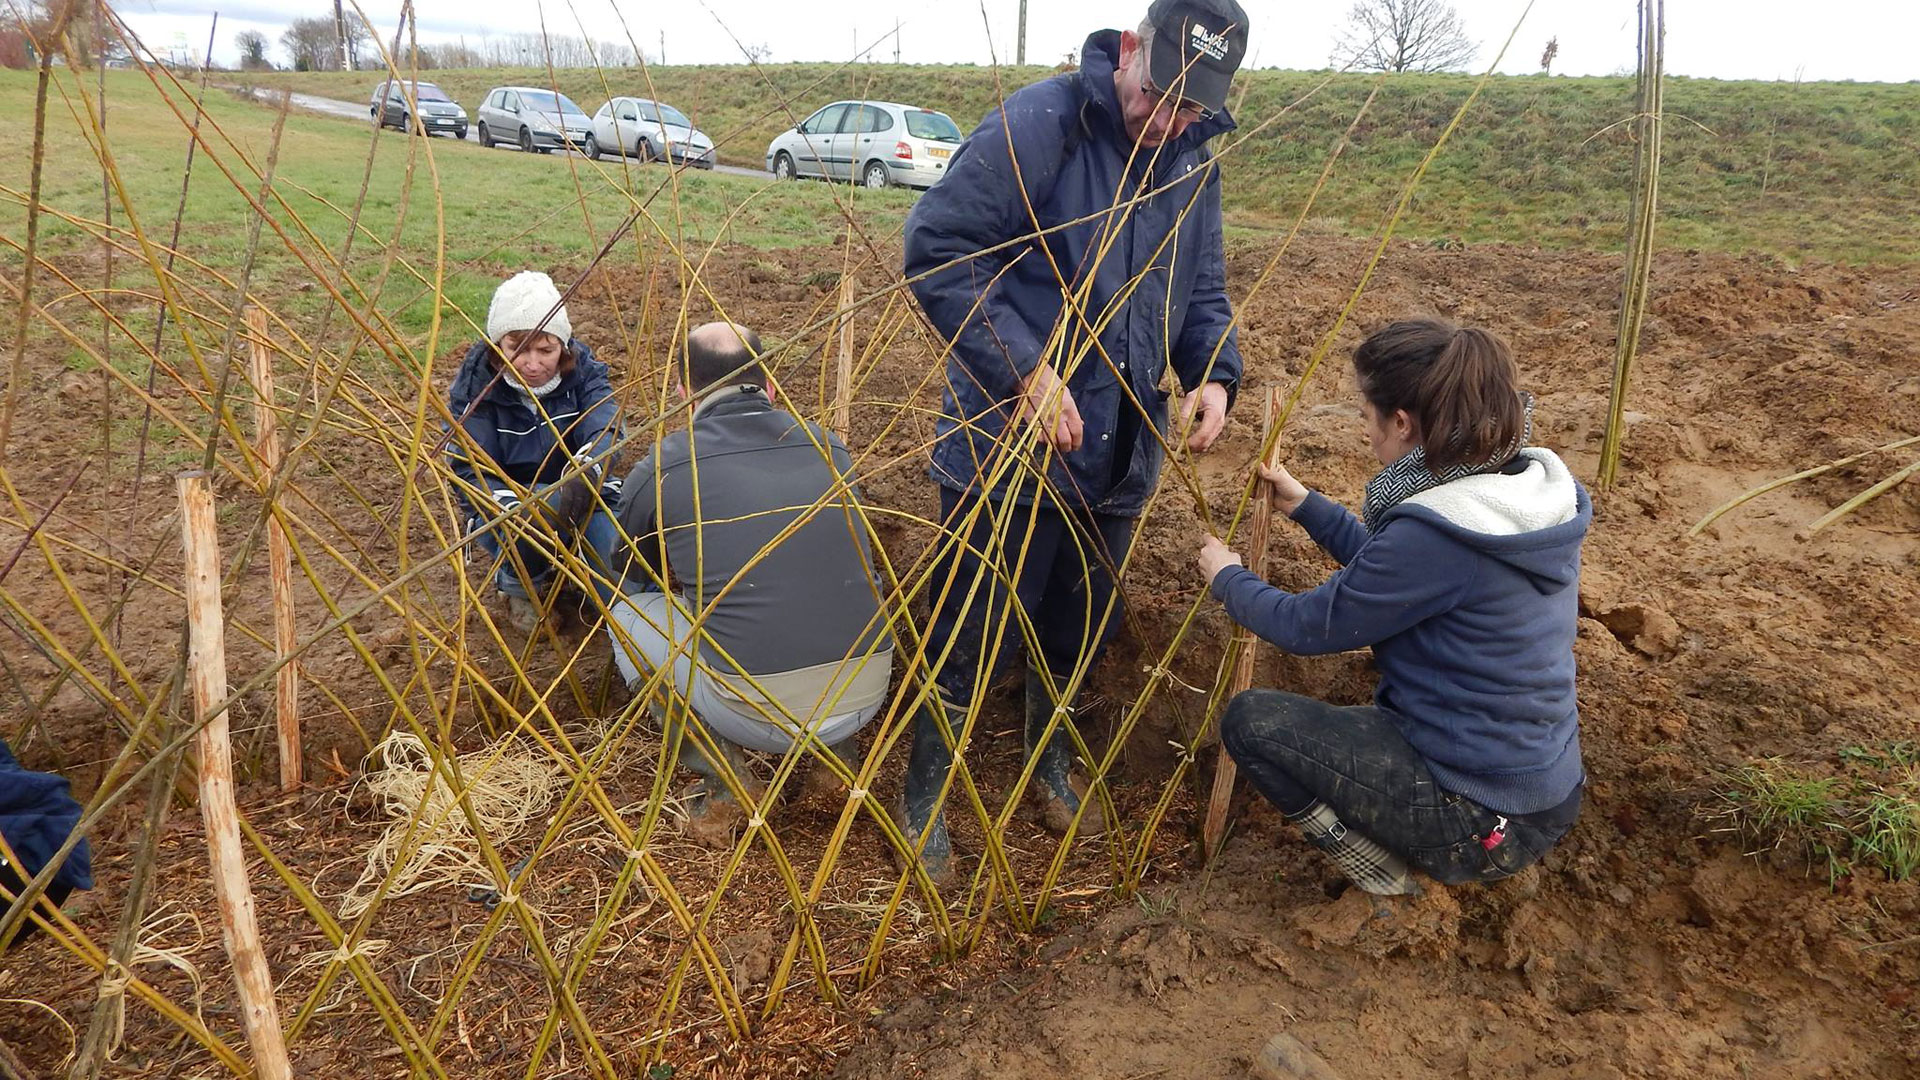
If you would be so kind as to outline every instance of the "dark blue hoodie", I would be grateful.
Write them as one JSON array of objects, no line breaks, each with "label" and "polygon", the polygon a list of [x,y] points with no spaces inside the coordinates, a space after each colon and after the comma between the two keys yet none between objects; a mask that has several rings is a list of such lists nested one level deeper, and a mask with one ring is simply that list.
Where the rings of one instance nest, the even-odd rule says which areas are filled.
[{"label": "dark blue hoodie", "polygon": [[[58,775],[27,770],[17,762],[4,740],[0,740],[0,833],[24,865],[16,873],[22,882],[36,875],[64,843],[82,816],[82,807],[70,796],[68,781]],[[50,882],[56,888],[62,885],[80,889],[92,889],[89,843],[83,839],[74,849]]]},{"label": "dark blue hoodie", "polygon": [[1169,390],[1162,385],[1169,366],[1185,392],[1216,381],[1234,391],[1242,366],[1225,287],[1219,175],[1206,141],[1234,128],[1226,112],[1190,126],[1162,147],[1135,149],[1125,129],[1114,81],[1121,35],[1108,29],[1086,39],[1079,69],[1017,90],[983,120],[954,154],[946,176],[914,205],[905,227],[904,270],[932,325],[952,343],[931,471],[935,480],[956,492],[973,489],[995,473],[1020,380],[1045,361],[1063,371],[1086,430],[1080,449],[1050,458],[1049,479],[1060,496],[1099,513],[1136,517],[1155,488],[1162,465],[1162,444],[1145,426],[1167,430]]},{"label": "dark blue hoodie", "polygon": [[1593,512],[1586,492],[1552,451],[1531,447],[1524,472],[1470,476],[1411,497],[1387,511],[1378,530],[1370,535],[1351,513],[1316,492],[1291,515],[1343,567],[1318,587],[1295,595],[1273,587],[1242,567],[1217,574],[1211,588],[1234,620],[1285,651],[1311,656],[1372,646],[1380,676],[1375,701],[1391,714],[1410,743],[1425,757],[1440,785],[1502,814],[1530,814],[1559,805],[1582,780],[1573,649],[1577,628],[1580,548]]}]

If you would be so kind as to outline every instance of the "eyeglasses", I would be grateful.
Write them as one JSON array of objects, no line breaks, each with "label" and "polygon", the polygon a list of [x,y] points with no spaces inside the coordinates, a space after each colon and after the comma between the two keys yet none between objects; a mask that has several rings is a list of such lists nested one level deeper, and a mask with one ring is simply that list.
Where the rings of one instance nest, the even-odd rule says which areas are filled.
[{"label": "eyeglasses", "polygon": [[1196,103],[1183,99],[1178,99],[1155,87],[1149,79],[1143,75],[1140,86],[1141,93],[1159,103],[1168,105],[1176,116],[1192,122],[1204,122],[1213,118],[1213,111]]}]

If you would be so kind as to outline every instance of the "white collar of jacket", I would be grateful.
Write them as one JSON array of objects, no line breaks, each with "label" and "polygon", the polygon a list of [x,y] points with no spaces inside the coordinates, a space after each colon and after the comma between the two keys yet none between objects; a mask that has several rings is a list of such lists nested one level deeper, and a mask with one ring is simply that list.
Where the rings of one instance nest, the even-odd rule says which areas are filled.
[{"label": "white collar of jacket", "polygon": [[702,396],[691,415],[691,420],[696,421],[723,401],[728,401],[738,397],[751,394],[766,397],[766,391],[761,385],[754,383],[745,383],[711,390]]},{"label": "white collar of jacket", "polygon": [[508,364],[501,369],[503,381],[523,394],[535,399],[540,399],[550,394],[560,386],[564,378],[564,372],[556,371],[552,378],[539,387],[528,387],[518,378],[517,372]]},{"label": "white collar of jacket", "polygon": [[1464,531],[1495,536],[1513,536],[1541,530],[1572,521],[1578,514],[1576,483],[1569,469],[1555,453],[1543,447],[1528,447],[1519,454],[1529,462],[1527,468],[1516,474],[1497,472],[1467,476],[1405,498],[1401,506],[1422,506]]}]

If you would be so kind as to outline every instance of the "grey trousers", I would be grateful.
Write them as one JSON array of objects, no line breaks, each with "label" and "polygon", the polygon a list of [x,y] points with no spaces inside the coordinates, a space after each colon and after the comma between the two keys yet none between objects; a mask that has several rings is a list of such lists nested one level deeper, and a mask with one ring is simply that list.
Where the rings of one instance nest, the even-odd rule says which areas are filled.
[{"label": "grey trousers", "polygon": [[[781,716],[768,717],[750,704],[726,694],[699,656],[694,618],[679,597],[658,591],[623,595],[610,609],[609,633],[613,640],[615,661],[629,688],[637,688],[651,672],[668,669],[665,679],[674,693],[687,701],[698,720],[717,739],[741,747],[772,753],[784,753],[801,740],[802,729]],[[885,706],[883,700],[865,708],[823,716],[798,718],[812,735],[829,748],[841,748]]]}]

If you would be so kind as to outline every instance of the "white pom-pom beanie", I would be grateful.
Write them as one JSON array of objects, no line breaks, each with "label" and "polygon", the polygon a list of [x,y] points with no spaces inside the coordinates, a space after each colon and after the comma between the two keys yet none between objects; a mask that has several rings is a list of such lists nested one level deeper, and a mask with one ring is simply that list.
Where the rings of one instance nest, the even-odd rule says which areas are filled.
[{"label": "white pom-pom beanie", "polygon": [[[508,332],[532,330],[549,311],[561,303],[561,294],[548,274],[536,271],[523,271],[508,279],[496,289],[489,307],[486,327],[489,340],[498,343]],[[541,329],[565,342],[572,337],[571,323],[566,307],[560,305]]]}]

